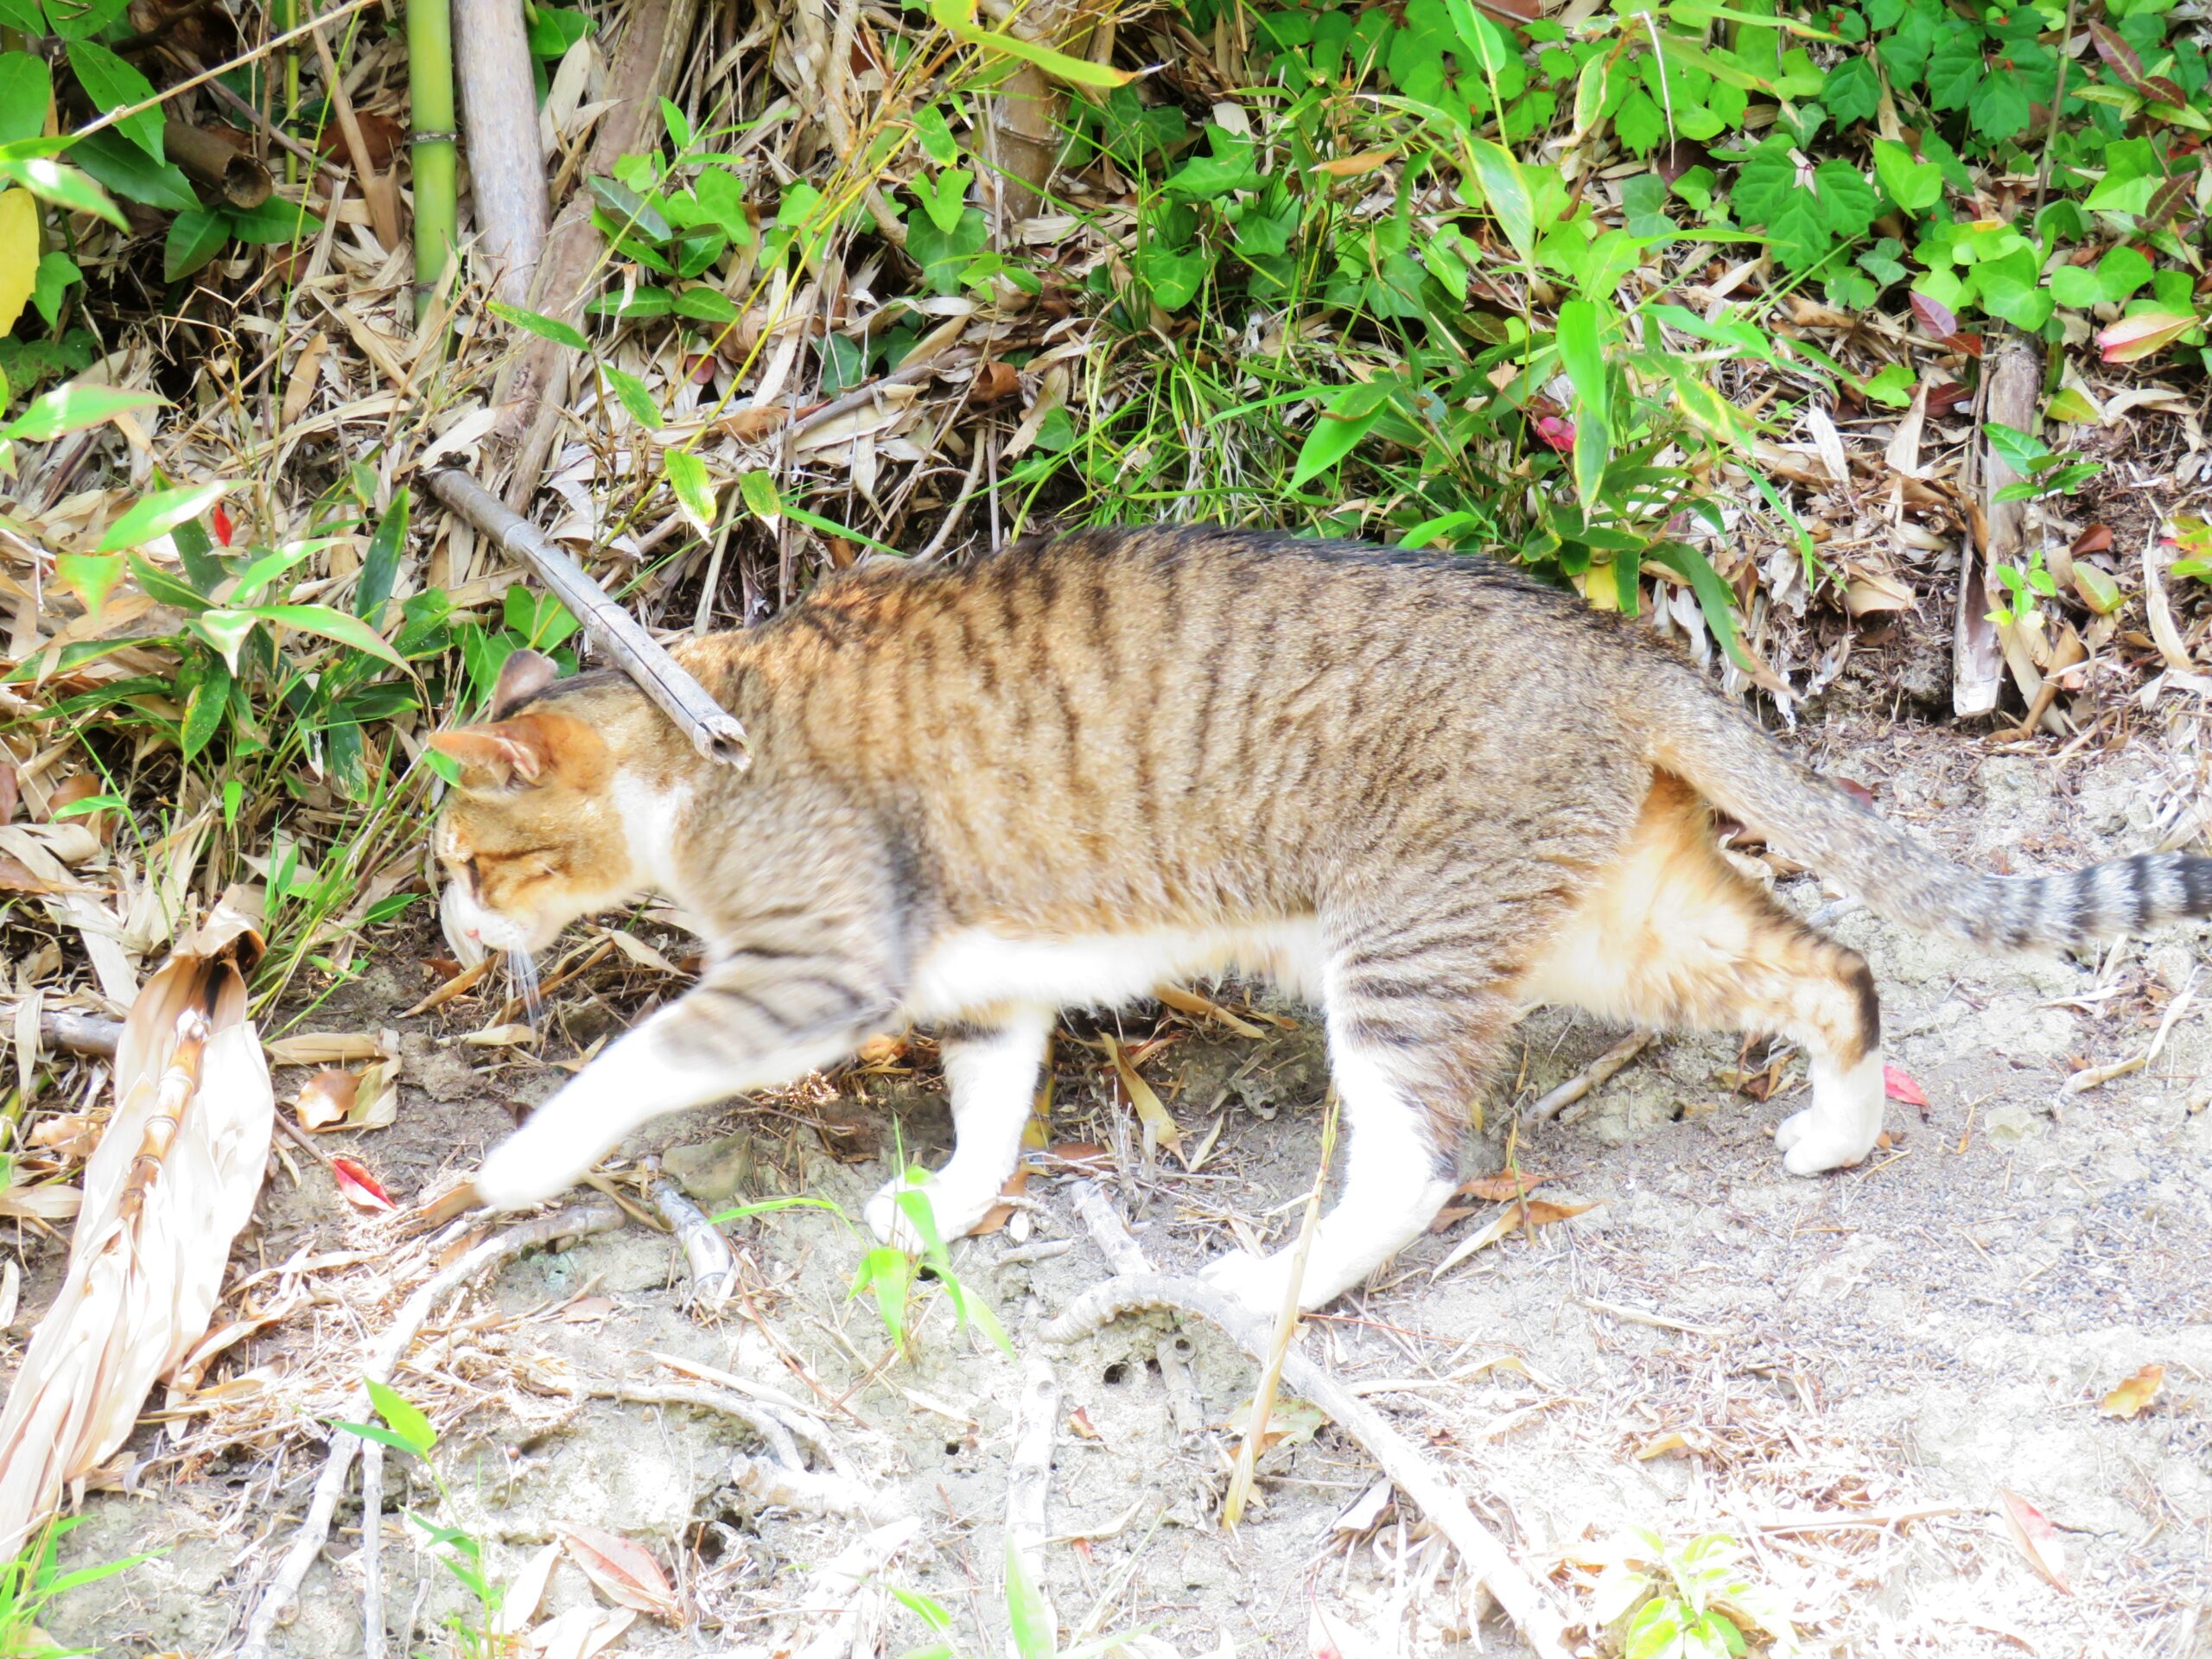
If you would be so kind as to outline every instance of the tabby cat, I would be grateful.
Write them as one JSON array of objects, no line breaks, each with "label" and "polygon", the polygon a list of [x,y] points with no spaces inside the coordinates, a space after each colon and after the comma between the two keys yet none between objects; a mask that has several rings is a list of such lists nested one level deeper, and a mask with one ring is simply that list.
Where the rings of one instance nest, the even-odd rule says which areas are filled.
[{"label": "tabby cat", "polygon": [[[1885,1100],[1876,987],[1863,957],[1808,928],[1721,858],[1711,820],[1716,805],[1898,923],[1997,949],[2071,945],[2212,912],[2212,858],[2146,855],[2068,875],[1993,879],[1955,867],[1786,757],[1684,657],[1643,630],[1478,557],[1432,557],[1243,531],[1090,531],[957,569],[880,567],[834,579],[763,627],[687,642],[675,654],[752,736],[748,771],[703,761],[630,681],[609,671],[559,680],[544,658],[518,652],[501,675],[487,722],[435,736],[461,773],[437,832],[448,933],[464,951],[542,952],[572,919],[658,892],[689,912],[711,962],[692,990],[613,1044],[487,1157],[473,1185],[479,1202],[511,1209],[556,1195],[649,1118],[835,1065],[871,1035],[921,1021],[940,1031],[957,1147],[926,1186],[941,1232],[957,1236],[980,1218],[1013,1170],[1056,1011],[1130,1002],[1160,983],[1239,968],[1319,1003],[1351,1140],[1340,1199],[1320,1223],[1301,1283],[1307,1307],[1335,1299],[1422,1233],[1452,1188],[1457,1131],[1523,1007],[1544,1001],[1649,1026],[1786,1035],[1810,1057],[1811,1101],[1776,1131],[1787,1169],[1804,1176],[1861,1161],[1879,1135]],[[1259,1309],[1281,1305],[1288,1262],[1232,1253],[1209,1272]],[[893,1184],[868,1211],[885,1237],[901,1228]]]}]

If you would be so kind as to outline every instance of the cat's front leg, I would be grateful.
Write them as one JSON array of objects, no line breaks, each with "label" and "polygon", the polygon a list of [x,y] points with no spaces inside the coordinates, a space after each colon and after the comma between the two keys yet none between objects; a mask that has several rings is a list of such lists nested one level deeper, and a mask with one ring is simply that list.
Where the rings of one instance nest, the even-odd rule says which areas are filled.
[{"label": "cat's front leg", "polygon": [[608,1047],[488,1155],[473,1183],[479,1200],[496,1209],[516,1209],[554,1197],[573,1185],[609,1151],[654,1117],[756,1088],[787,1084],[850,1056],[862,1040],[889,1023],[896,1002],[878,976],[854,964],[811,960],[804,974],[768,972],[775,963],[744,956],[713,969],[687,995]]},{"label": "cat's front leg", "polygon": [[990,1210],[1018,1163],[1023,1129],[1031,1113],[1053,1016],[1051,1009],[1023,1007],[988,1021],[949,1026],[940,1035],[941,1052],[950,1100],[956,1141],[953,1155],[941,1169],[911,1182],[903,1170],[869,1201],[864,1217],[880,1241],[918,1250],[922,1243],[899,1199],[908,1191],[926,1196],[937,1234],[946,1242],[966,1234]]}]

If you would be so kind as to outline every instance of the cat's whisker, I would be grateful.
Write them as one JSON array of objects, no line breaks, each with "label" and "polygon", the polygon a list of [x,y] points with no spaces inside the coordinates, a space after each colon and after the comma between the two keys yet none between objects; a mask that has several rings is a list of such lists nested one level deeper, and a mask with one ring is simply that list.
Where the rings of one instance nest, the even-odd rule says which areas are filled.
[{"label": "cat's whisker", "polygon": [[534,957],[527,950],[512,950],[506,953],[511,982],[523,1001],[528,1023],[534,1027],[539,1024],[543,1012],[539,976]]}]

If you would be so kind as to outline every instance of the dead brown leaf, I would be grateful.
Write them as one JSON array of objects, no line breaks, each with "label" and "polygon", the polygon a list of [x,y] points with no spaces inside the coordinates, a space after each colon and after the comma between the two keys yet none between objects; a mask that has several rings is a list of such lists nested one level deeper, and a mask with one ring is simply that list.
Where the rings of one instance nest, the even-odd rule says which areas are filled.
[{"label": "dead brown leaf", "polygon": [[316,1072],[302,1087],[295,1103],[295,1116],[302,1127],[312,1132],[340,1126],[355,1104],[360,1079],[355,1074],[337,1067]]},{"label": "dead brown leaf", "polygon": [[604,1529],[585,1527],[563,1529],[563,1538],[571,1557],[603,1596],[618,1605],[645,1613],[671,1624],[681,1624],[683,1611],[664,1572],[650,1553],[638,1544]]}]

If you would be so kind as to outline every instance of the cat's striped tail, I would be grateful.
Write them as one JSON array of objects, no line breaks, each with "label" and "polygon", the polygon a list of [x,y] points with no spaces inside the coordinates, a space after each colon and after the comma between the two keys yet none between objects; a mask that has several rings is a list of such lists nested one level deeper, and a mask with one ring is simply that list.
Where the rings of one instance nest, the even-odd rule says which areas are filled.
[{"label": "cat's striped tail", "polygon": [[1643,704],[1646,753],[1652,763],[1683,778],[1707,799],[1758,830],[1776,849],[1852,891],[1878,913],[1916,931],[1961,939],[1993,950],[2048,950],[2140,934],[2177,920],[2212,917],[2212,858],[2173,853],[2143,854],[2066,874],[2037,876],[1987,876],[1957,865],[1785,754],[1749,717],[1698,683],[1675,683]]}]

